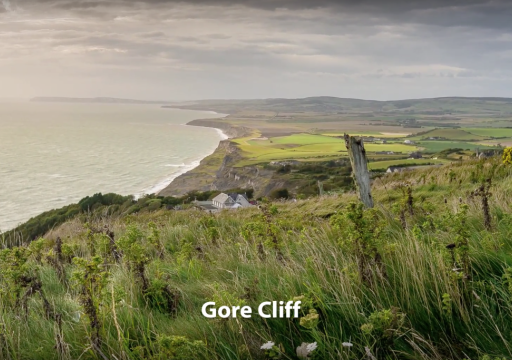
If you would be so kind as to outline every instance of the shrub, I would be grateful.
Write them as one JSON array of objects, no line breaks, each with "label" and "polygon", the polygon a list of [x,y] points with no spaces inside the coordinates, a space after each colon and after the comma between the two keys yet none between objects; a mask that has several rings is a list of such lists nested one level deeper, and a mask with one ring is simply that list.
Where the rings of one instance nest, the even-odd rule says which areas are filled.
[{"label": "shrub", "polygon": [[287,189],[286,188],[282,188],[280,189],[276,189],[272,191],[269,195],[269,198],[274,199],[283,199],[281,198],[288,199],[289,197],[289,193]]},{"label": "shrub", "polygon": [[512,164],[512,147],[508,147],[504,149],[502,156],[503,164],[509,165]]}]

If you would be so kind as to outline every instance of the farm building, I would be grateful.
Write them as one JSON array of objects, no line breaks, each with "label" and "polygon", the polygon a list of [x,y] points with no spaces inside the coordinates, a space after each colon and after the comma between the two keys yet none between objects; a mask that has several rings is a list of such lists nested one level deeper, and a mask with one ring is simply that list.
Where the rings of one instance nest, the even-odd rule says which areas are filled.
[{"label": "farm building", "polygon": [[246,196],[246,195],[234,193],[230,194],[221,193],[215,197],[212,201],[197,201],[193,204],[204,210],[212,213],[217,212],[223,209],[234,209],[251,207],[253,206],[249,201]]},{"label": "farm building", "polygon": [[423,157],[421,152],[411,152],[409,156],[411,157],[409,158],[416,159],[421,159]]},{"label": "farm building", "polygon": [[212,200],[213,206],[214,206],[219,209],[229,208],[233,206],[235,203],[235,199],[234,199],[230,196],[228,194],[222,193],[218,195]]},{"label": "farm building", "polygon": [[414,144],[414,141],[409,140],[405,140],[404,143],[405,144],[411,145]]}]

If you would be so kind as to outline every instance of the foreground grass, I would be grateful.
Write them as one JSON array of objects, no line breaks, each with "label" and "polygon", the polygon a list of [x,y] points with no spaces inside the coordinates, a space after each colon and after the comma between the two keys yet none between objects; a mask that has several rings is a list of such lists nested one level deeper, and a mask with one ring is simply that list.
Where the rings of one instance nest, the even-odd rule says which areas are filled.
[{"label": "foreground grass", "polygon": [[[94,214],[87,225],[73,220],[25,249],[3,250],[0,257],[0,358],[17,359],[297,359],[296,348],[303,343],[318,343],[309,359],[357,359],[374,357],[378,359],[486,359],[490,357],[512,358],[512,194],[511,168],[492,162],[477,162],[386,176],[374,182],[375,210],[363,212],[348,204],[356,200],[354,193],[295,202],[266,205],[266,218],[259,209],[223,213],[213,216],[197,211],[170,211],[116,218]],[[255,315],[250,319],[206,319],[201,314],[201,306],[211,299],[219,305],[250,305],[254,310],[261,301],[289,300],[301,296],[303,303],[302,319],[262,319]],[[485,229],[480,197],[468,194],[489,177],[494,179],[489,200],[492,222],[490,229]],[[97,313],[97,323],[93,324],[84,297],[88,290]],[[116,248],[123,257],[116,261],[108,231],[113,231]],[[267,340],[275,343],[274,353],[259,349]],[[63,239],[62,252],[56,244],[56,237]],[[412,208],[407,193],[407,187],[412,188]],[[34,285],[38,280],[42,285],[40,292]],[[457,244],[453,250],[446,249],[448,244]],[[361,271],[361,260],[366,261],[365,269]]]}]

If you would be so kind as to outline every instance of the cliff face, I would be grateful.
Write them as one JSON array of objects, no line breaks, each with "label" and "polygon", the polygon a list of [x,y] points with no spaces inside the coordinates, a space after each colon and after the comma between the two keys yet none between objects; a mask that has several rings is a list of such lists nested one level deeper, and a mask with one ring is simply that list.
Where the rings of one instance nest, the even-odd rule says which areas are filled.
[{"label": "cliff face", "polygon": [[202,119],[195,120],[191,121],[186,125],[216,128],[221,130],[230,138],[234,138],[248,136],[253,130],[249,128],[241,126],[234,127],[227,123],[220,120]]},{"label": "cliff face", "polygon": [[[297,181],[293,181],[285,176],[278,174],[274,171],[257,166],[234,167],[242,158],[241,150],[231,140],[223,140],[212,154],[201,161],[199,166],[186,173],[179,176],[169,185],[158,194],[162,196],[181,196],[193,190],[202,191],[218,190],[223,191],[237,188],[254,189],[254,197],[267,196],[272,190],[285,187],[292,191],[302,185]],[[231,138],[248,136],[254,130],[246,127],[235,127],[219,120],[205,120],[192,120],[188,125],[211,127],[220,129]]]},{"label": "cliff face", "polygon": [[213,154],[202,160],[199,166],[184,174],[175,179],[171,184],[160,192],[159,195],[166,196],[180,196],[190,191],[195,190],[202,191],[217,190],[221,191],[236,188],[251,188],[255,189],[255,196],[261,196],[266,195],[268,187],[273,190],[274,186],[269,186],[272,182],[274,171],[263,169],[255,166],[251,166],[238,168],[233,166],[241,159],[240,151],[236,145],[229,140],[223,140]]},{"label": "cliff face", "polygon": [[236,188],[254,189],[255,193],[255,197],[267,196],[272,190],[280,188],[287,187],[291,190],[296,184],[291,184],[273,171],[256,166],[233,167],[241,158],[240,150],[236,145],[229,140],[223,140],[213,154],[203,159],[198,167],[178,177],[168,186],[158,194],[162,196],[181,196],[192,190],[204,191],[215,190],[223,191]]}]

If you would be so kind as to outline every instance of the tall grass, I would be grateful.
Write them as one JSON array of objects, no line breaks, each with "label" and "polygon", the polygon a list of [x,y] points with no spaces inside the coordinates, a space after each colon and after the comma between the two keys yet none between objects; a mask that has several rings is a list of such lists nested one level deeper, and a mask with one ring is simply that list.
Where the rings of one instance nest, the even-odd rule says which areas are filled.
[{"label": "tall grass", "polygon": [[[380,254],[387,276],[373,276],[367,282],[359,274],[358,257],[348,203],[355,200],[354,194],[330,196],[277,205],[269,220],[262,220],[261,210],[227,211],[214,216],[197,211],[168,211],[116,219],[91,218],[88,226],[76,222],[53,231],[45,238],[41,263],[37,261],[35,251],[29,252],[27,263],[13,271],[12,250],[3,250],[0,261],[0,359],[266,359],[270,355],[259,347],[271,340],[281,350],[272,358],[297,359],[296,350],[302,343],[317,343],[318,347],[309,356],[314,359],[367,359],[369,353],[378,359],[465,359],[512,358],[512,260],[511,169],[493,161],[482,163],[454,164],[450,169],[442,168],[387,176],[374,182],[375,213],[366,212],[364,216],[376,230],[364,235],[367,242]],[[91,241],[107,275],[105,286],[97,297],[101,342],[99,350],[92,345],[90,320],[80,300],[80,287],[72,280],[79,267],[76,261],[63,263],[68,281],[64,283],[46,259],[46,254],[52,255],[56,236],[62,237],[64,250],[73,256],[91,260]],[[249,319],[207,319],[200,314],[205,301],[216,301],[217,306],[248,304],[255,310],[261,301],[290,300],[300,296],[303,303],[300,319],[263,319],[255,314]],[[62,316],[62,332],[54,316],[47,316],[40,296],[29,295],[27,310],[23,310],[12,297],[12,289],[27,293],[21,277],[28,274],[38,278],[54,313]],[[487,177],[494,178],[489,201],[492,218],[491,228],[486,230],[480,201],[470,197],[470,193]],[[467,253],[471,269],[463,272],[464,247],[446,248],[457,241],[462,204],[467,204],[468,212],[463,224],[469,235]],[[115,239],[123,253],[122,261],[117,262],[111,257],[105,236],[100,232],[90,237],[90,229],[103,230],[106,224],[116,235]],[[405,226],[400,222],[399,208],[404,196],[399,186],[406,182],[413,188],[414,214],[406,213]],[[144,273],[151,283],[149,290],[145,291],[127,255],[144,262]],[[166,299],[162,289],[167,285],[177,297],[177,309],[169,309],[156,295]],[[279,242],[278,250],[267,237],[266,226],[271,226]],[[375,275],[381,270],[372,256],[368,264]],[[318,322],[307,321],[310,314],[318,314]],[[164,252],[155,240],[155,228]],[[128,241],[130,236],[137,236],[136,241]]]}]

